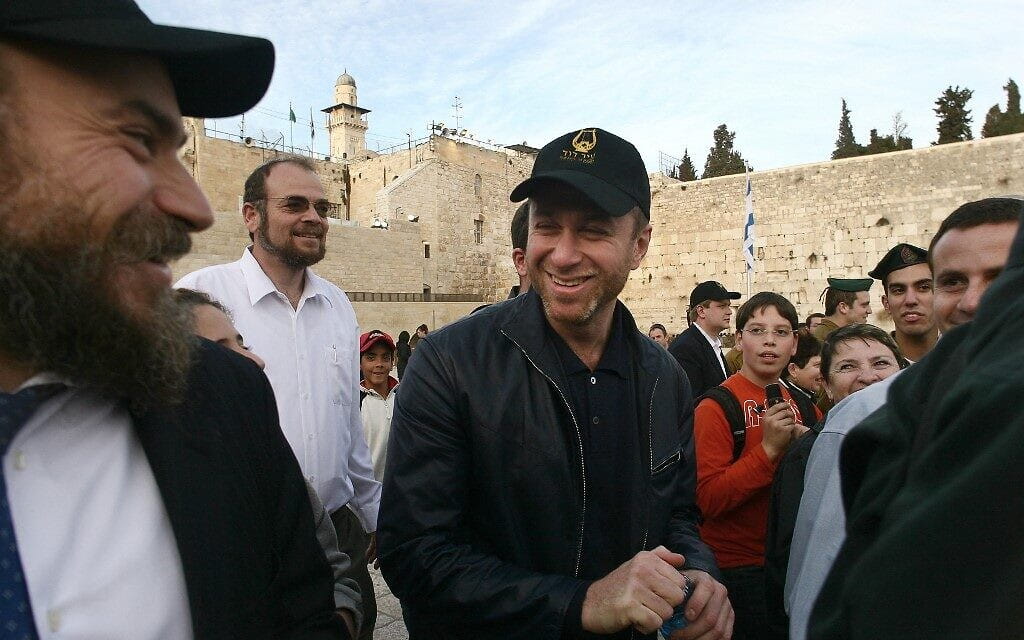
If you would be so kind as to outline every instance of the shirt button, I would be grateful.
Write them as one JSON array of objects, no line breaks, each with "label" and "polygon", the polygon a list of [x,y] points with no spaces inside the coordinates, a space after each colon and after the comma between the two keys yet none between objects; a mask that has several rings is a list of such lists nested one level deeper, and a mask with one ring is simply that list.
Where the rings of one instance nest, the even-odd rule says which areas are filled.
[{"label": "shirt button", "polygon": [[317,478],[313,475],[308,476],[308,478],[309,484],[314,484],[316,479]]},{"label": "shirt button", "polygon": [[61,622],[61,616],[59,610],[53,610],[47,611],[47,619],[49,630],[55,633],[60,630]]},{"label": "shirt button", "polygon": [[592,376],[590,379],[590,381],[592,385],[596,385],[597,382],[596,377]]},{"label": "shirt button", "polygon": [[596,425],[600,423],[600,418],[596,416],[594,418],[593,416],[592,422],[595,426]]},{"label": "shirt button", "polygon": [[315,434],[311,433],[308,435],[308,439],[310,440],[312,440],[315,438]]},{"label": "shirt button", "polygon": [[304,393],[302,397],[303,397],[304,400],[308,400],[310,396],[310,394],[308,393]]},{"label": "shirt button", "polygon": [[27,465],[26,457],[23,452],[17,451],[14,456],[14,469],[20,471],[25,469]]}]

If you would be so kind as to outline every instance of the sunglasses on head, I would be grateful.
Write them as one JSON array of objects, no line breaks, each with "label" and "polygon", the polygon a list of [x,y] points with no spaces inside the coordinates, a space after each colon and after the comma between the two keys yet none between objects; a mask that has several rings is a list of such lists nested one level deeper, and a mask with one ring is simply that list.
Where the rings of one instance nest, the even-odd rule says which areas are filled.
[{"label": "sunglasses on head", "polygon": [[282,197],[269,197],[264,199],[271,201],[278,201],[284,209],[291,213],[296,214],[305,213],[311,205],[318,215],[325,218],[333,206],[328,200],[324,199],[317,200],[312,202],[307,197],[296,195]]}]

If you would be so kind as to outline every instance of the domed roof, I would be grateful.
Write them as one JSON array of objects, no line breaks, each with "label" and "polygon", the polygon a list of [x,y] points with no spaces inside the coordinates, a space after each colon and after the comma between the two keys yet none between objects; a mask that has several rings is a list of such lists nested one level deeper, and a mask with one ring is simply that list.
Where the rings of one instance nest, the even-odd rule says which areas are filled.
[{"label": "domed roof", "polygon": [[346,69],[346,71],[338,77],[336,82],[336,86],[347,85],[355,87],[356,85],[354,78],[348,74]]}]

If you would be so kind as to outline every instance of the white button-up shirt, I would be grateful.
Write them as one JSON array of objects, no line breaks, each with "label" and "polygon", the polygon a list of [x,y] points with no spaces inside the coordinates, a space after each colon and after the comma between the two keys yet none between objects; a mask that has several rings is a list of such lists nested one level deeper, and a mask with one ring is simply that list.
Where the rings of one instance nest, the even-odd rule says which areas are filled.
[{"label": "white button-up shirt", "polygon": [[[71,388],[45,401],[15,436],[2,460],[13,522],[36,628],[40,638],[187,639],[192,637],[191,617],[183,570],[173,531],[151,468],[128,413],[122,405],[81,388]],[[59,380],[51,375],[39,374],[20,388]]]},{"label": "white button-up shirt", "polygon": [[711,345],[716,356],[716,359],[723,374],[727,378],[729,377],[729,373],[725,370],[724,358],[722,354],[722,341],[718,335],[711,337],[699,324],[695,323],[694,324],[699,331],[709,343]]},{"label": "white button-up shirt", "polygon": [[362,432],[359,402],[359,331],[354,311],[343,290],[305,269],[305,288],[295,309],[285,295],[279,291],[247,248],[237,262],[208,267],[184,276],[175,286],[203,291],[229,309],[235,325],[253,351],[267,362],[265,371],[276,396],[281,428],[310,484],[314,487],[329,513],[349,504],[367,532],[375,532],[381,487],[374,477],[370,454]]}]

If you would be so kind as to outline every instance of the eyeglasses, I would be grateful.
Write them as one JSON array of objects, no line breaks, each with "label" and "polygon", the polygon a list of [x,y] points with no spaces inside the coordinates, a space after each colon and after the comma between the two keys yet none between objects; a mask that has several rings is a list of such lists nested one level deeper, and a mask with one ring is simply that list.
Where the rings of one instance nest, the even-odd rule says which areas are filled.
[{"label": "eyeglasses", "polygon": [[748,333],[757,338],[762,338],[766,336],[770,333],[776,338],[783,339],[787,338],[793,335],[795,331],[791,329],[785,329],[779,328],[771,330],[761,327],[756,327],[749,329],[743,329],[738,331]]},{"label": "eyeglasses", "polygon": [[283,197],[269,197],[264,199],[270,201],[278,201],[282,203],[282,207],[289,212],[295,214],[305,213],[311,205],[318,215],[325,218],[333,206],[327,199],[322,199],[311,202],[309,199],[303,196],[294,195]]}]

